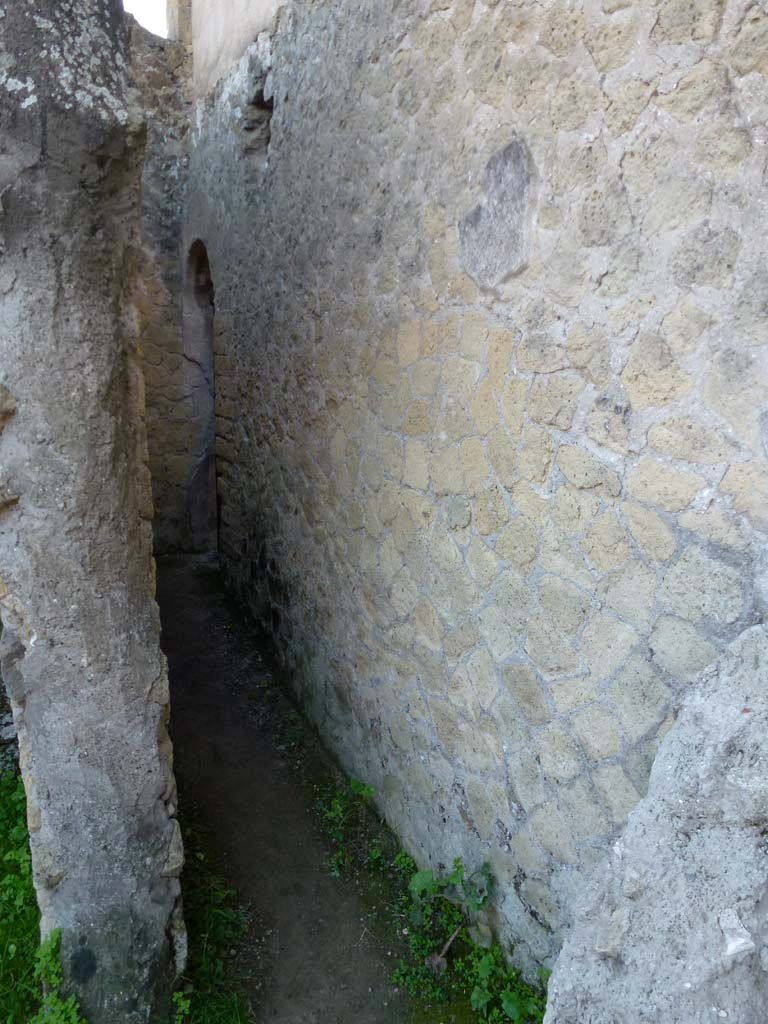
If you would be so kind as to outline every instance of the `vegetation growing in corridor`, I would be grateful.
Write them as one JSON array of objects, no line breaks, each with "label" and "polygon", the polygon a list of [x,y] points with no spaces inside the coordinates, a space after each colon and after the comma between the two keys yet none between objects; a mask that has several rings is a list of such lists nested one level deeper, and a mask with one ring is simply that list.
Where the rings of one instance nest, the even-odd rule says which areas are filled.
[{"label": "vegetation growing in corridor", "polygon": [[26,821],[26,801],[22,780],[13,773],[0,773],[0,1024],[83,1024],[75,998],[62,999],[60,993],[62,978],[60,955],[60,932],[52,932],[38,949],[40,917],[33,888],[29,836]]},{"label": "vegetation growing in corridor", "polygon": [[470,875],[458,858],[448,874],[436,876],[432,870],[417,871],[414,860],[397,846],[394,836],[382,827],[372,812],[373,789],[353,779],[348,785],[332,785],[321,791],[317,800],[318,815],[332,848],[328,866],[336,878],[346,873],[366,876],[376,897],[373,915],[401,945],[402,954],[392,980],[419,1000],[451,1010],[456,1020],[509,1024],[537,1024],[544,1018],[546,972],[541,972],[542,989],[532,988],[505,960],[501,948],[493,942],[482,915],[492,887],[491,869],[486,863]]}]

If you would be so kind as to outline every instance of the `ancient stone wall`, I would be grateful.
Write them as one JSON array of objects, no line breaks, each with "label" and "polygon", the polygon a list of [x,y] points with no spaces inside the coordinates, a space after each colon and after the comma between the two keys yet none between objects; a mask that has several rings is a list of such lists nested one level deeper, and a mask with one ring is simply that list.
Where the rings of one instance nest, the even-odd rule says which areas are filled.
[{"label": "ancient stone wall", "polygon": [[264,35],[196,109],[184,245],[205,242],[216,286],[218,446],[222,549],[228,574],[275,634],[311,715],[350,771],[374,785],[379,805],[421,863],[491,862],[498,882],[495,922],[526,969],[557,952],[575,892],[612,844],[647,786],[651,762],[692,679],[765,612],[768,249],[765,227],[768,14],[749,0],[591,0],[549,3],[460,0],[320,0],[282,8],[272,35]]},{"label": "ancient stone wall", "polygon": [[145,1024],[169,1020],[171,983],[185,956],[178,881],[183,859],[168,735],[168,683],[160,647],[151,546],[151,502],[136,310],[132,301],[142,260],[138,240],[143,123],[132,97],[121,5],[111,0],[42,0],[0,7],[0,192],[2,203],[0,282],[0,594],[2,675],[10,695],[27,798],[33,869],[44,935],[59,927],[66,985],[78,997],[84,1016],[95,1024]]}]

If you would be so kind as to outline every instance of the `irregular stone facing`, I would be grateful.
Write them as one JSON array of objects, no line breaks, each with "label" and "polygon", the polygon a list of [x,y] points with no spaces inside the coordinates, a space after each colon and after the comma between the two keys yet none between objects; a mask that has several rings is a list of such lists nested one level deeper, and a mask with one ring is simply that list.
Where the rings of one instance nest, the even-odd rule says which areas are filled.
[{"label": "irregular stone facing", "polygon": [[169,1019],[171,982],[183,959],[176,797],[169,738],[166,664],[161,654],[151,549],[151,501],[143,413],[143,389],[132,299],[140,262],[138,239],[142,124],[132,107],[120,7],[111,0],[43,1],[1,6],[0,24],[0,120],[3,130],[0,188],[4,208],[0,273],[0,456],[3,491],[18,497],[0,512],[0,595],[2,676],[12,704],[27,797],[33,871],[44,935],[60,927],[66,989],[78,996],[84,1017],[99,1024],[145,1024]]},{"label": "irregular stone facing", "polygon": [[[499,932],[527,971],[557,955],[575,893],[609,850],[644,789],[659,744],[693,678],[764,613],[754,574],[765,544],[768,474],[761,417],[768,409],[768,340],[760,320],[767,253],[760,127],[768,118],[764,77],[752,58],[729,56],[756,36],[743,2],[494,4],[339,1],[285,6],[275,24],[195,111],[184,244],[205,241],[216,284],[217,435],[223,560],[234,584],[275,636],[307,708],[350,772],[374,785],[382,809],[421,864],[493,863]],[[463,269],[459,225],[481,200],[485,168],[515,138],[525,145],[536,176],[525,266],[500,284],[481,288]],[[244,144],[252,99],[261,87],[274,101],[267,152],[254,164]]]},{"label": "irregular stone facing", "polygon": [[756,1024],[764,1018],[768,995],[768,925],[764,905],[768,881],[765,835],[768,824],[768,630],[762,625],[746,631],[694,685],[654,762],[647,795],[630,814],[626,829],[575,903],[575,919],[550,981],[546,1024],[644,1024],[661,1020],[674,1024],[697,1024],[722,1019]]}]

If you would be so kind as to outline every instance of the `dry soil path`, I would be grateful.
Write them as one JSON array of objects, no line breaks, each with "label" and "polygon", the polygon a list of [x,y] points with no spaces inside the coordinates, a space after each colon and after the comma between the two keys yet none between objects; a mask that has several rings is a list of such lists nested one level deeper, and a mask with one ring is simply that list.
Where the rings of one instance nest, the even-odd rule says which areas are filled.
[{"label": "dry soil path", "polygon": [[190,795],[210,831],[223,872],[241,896],[255,908],[255,918],[266,937],[266,972],[253,984],[257,1020],[274,1024],[404,1024],[409,1015],[388,981],[392,963],[366,931],[366,910],[353,886],[330,877],[327,848],[319,832],[311,797],[291,772],[283,753],[255,712],[249,696],[270,671],[252,638],[244,635],[227,604],[215,564],[197,559],[173,558],[159,561],[159,596],[163,625],[163,646],[169,660],[176,768],[183,794]]}]

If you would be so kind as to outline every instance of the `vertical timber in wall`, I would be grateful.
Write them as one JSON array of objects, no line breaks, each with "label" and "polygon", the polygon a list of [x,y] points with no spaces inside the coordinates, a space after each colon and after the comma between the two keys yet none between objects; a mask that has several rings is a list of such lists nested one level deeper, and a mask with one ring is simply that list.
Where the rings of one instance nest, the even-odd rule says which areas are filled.
[{"label": "vertical timber in wall", "polygon": [[183,952],[178,878],[183,860],[167,731],[168,697],[166,669],[160,650],[151,548],[151,503],[143,412],[144,397],[131,295],[136,268],[141,132],[128,105],[129,86],[120,4],[113,0],[73,0],[64,19],[55,0],[8,5],[0,22],[0,67],[13,66],[13,77],[0,76],[2,230],[4,253],[0,271],[0,414],[0,596],[3,674],[12,699],[28,801],[34,874],[44,933],[61,927],[64,976],[90,1024],[144,1024],[168,1019],[172,978]]}]

